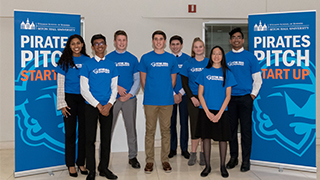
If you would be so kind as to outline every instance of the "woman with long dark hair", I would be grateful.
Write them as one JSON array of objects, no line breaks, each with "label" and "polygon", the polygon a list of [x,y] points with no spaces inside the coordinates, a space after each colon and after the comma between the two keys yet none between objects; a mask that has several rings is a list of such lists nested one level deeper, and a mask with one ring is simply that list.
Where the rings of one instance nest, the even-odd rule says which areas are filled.
[{"label": "woman with long dark hair", "polygon": [[[73,177],[77,177],[78,175],[75,166],[75,162],[79,169],[82,174],[88,174],[88,172],[84,166],[85,162],[85,117],[84,113],[85,105],[85,101],[80,92],[80,79],[79,72],[81,68],[83,63],[90,59],[86,52],[85,43],[83,39],[80,35],[75,34],[69,37],[64,50],[58,62],[58,65],[55,70],[57,73],[57,109],[62,111],[63,116],[64,120],[65,134],[65,158],[66,166],[68,167],[69,175]],[[75,161],[76,152],[77,126],[78,128],[78,152],[77,161]]]},{"label": "woman with long dark hair", "polygon": [[210,163],[211,145],[211,138],[215,141],[219,141],[220,163],[220,169],[222,177],[228,177],[229,175],[226,169],[225,161],[227,150],[227,141],[229,141],[231,137],[231,132],[227,112],[228,108],[227,107],[231,97],[231,87],[237,84],[233,75],[227,66],[224,51],[220,46],[214,46],[211,51],[209,62],[205,69],[200,73],[196,80],[199,85],[198,95],[200,102],[200,106],[199,115],[196,133],[196,137],[203,139],[204,152],[206,168],[201,172],[201,176],[204,177],[210,173],[211,169]]}]

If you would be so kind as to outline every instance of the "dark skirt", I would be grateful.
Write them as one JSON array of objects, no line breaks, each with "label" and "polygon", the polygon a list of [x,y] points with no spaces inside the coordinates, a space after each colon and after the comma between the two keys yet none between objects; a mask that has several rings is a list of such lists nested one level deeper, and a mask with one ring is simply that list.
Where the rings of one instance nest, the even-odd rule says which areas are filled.
[{"label": "dark skirt", "polygon": [[[203,109],[199,109],[199,116],[197,124],[196,135],[196,137],[204,139],[212,139],[215,141],[229,141],[231,138],[231,134],[230,125],[228,117],[228,112],[226,111],[225,110],[220,119],[217,123],[210,121],[205,112]],[[220,111],[214,110],[210,110],[211,113],[216,114]]]}]

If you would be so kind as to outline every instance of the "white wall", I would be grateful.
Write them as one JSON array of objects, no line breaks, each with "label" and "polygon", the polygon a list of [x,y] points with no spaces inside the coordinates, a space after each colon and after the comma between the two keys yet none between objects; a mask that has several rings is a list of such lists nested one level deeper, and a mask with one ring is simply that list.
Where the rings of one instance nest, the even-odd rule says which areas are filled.
[{"label": "white wall", "polygon": [[[146,52],[151,50],[151,36],[152,32],[158,29],[164,30],[169,37],[175,34],[179,34],[185,38],[184,51],[190,54],[191,43],[194,37],[198,36],[202,38],[202,23],[211,20],[246,19],[248,14],[257,13],[288,11],[313,10],[320,10],[320,1],[316,0],[310,0],[307,2],[299,0],[243,0],[239,1],[231,0],[204,0],[200,1],[188,0],[164,0],[160,1],[150,0],[124,0],[120,1],[116,0],[97,0],[93,1],[77,0],[56,0],[52,1],[34,0],[0,0],[0,107],[0,149],[3,144],[11,145],[14,140],[14,79],[13,68],[14,64],[13,53],[13,9],[45,11],[75,13],[80,14],[85,20],[85,37],[88,51],[90,48],[90,39],[93,34],[97,33],[101,33],[107,36],[108,50],[110,52],[114,49],[112,42],[113,33],[119,29],[123,29],[129,34],[129,44],[128,49],[139,58]],[[190,3],[197,3],[197,14],[187,14],[187,5]],[[137,120],[144,125],[144,116],[141,103],[138,103],[139,110]],[[144,129],[139,130],[139,145],[144,139]],[[115,133],[120,132],[122,126],[119,122]],[[320,47],[319,35],[317,37],[317,47]],[[318,35],[320,31],[318,22],[317,27]],[[317,13],[317,19],[320,19],[320,13]],[[316,129],[320,129],[319,122]],[[320,55],[317,52],[317,60]],[[155,137],[159,139],[159,134]],[[317,136],[320,137],[319,132]]]}]

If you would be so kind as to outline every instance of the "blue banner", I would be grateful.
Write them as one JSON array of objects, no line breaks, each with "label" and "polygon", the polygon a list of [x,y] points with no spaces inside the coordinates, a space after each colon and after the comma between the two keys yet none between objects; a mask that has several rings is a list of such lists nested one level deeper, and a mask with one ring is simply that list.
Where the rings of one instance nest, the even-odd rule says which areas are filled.
[{"label": "blue banner", "polygon": [[73,34],[80,34],[80,15],[76,15],[56,13],[35,12],[23,11],[14,11],[15,49],[15,174],[32,170],[40,169],[63,165],[65,164],[65,159],[64,154],[65,150],[64,139],[64,125],[62,113],[56,110],[56,74],[53,70],[62,53],[67,41],[68,37]]},{"label": "blue banner", "polygon": [[311,167],[316,167],[316,148],[315,144],[316,136],[316,40],[316,15],[315,11],[309,11],[305,12],[297,12],[277,13],[249,15],[249,48],[251,52],[255,54],[261,64],[263,83],[259,94],[254,102],[253,115],[253,140],[251,160],[263,161],[282,164]]}]

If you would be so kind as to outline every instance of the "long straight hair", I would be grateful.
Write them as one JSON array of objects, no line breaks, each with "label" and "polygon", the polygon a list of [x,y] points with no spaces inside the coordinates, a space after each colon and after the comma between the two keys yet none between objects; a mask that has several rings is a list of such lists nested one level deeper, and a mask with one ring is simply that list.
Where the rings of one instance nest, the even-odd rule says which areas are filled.
[{"label": "long straight hair", "polygon": [[223,87],[225,86],[226,72],[227,69],[230,70],[227,65],[225,55],[225,53],[222,47],[218,46],[215,46],[211,49],[209,61],[206,67],[208,69],[210,69],[211,68],[213,64],[213,60],[212,57],[213,51],[215,48],[219,48],[221,50],[222,54],[221,66],[223,71]]},{"label": "long straight hair", "polygon": [[80,52],[82,54],[88,57],[89,57],[86,52],[86,48],[85,43],[83,39],[80,35],[74,34],[75,35],[71,35],[68,40],[61,56],[57,64],[63,69],[63,71],[67,72],[70,66],[70,68],[76,67],[74,62],[73,59],[73,53],[70,46],[72,40],[75,38],[79,39],[82,44],[83,42],[83,46]]}]

